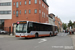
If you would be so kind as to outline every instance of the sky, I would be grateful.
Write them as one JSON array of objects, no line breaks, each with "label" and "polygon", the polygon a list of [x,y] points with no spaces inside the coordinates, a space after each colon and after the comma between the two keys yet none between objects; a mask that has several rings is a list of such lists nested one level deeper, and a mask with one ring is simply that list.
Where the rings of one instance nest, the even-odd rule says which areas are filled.
[{"label": "sky", "polygon": [[49,6],[49,14],[52,13],[59,17],[63,23],[67,23],[71,20],[73,23],[75,20],[75,0],[47,0],[47,2]]}]

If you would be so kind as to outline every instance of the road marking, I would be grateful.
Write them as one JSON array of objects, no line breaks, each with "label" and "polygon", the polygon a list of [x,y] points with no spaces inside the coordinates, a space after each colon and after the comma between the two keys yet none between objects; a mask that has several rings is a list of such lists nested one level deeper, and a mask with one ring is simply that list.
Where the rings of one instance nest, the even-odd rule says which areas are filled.
[{"label": "road marking", "polygon": [[46,39],[42,39],[41,40],[41,41],[37,43],[47,42],[46,41],[48,40]]}]

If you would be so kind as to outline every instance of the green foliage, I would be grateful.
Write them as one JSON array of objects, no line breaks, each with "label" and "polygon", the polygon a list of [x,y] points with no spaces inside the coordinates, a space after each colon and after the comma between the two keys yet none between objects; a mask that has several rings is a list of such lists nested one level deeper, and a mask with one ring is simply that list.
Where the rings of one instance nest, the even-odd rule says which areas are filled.
[{"label": "green foliage", "polygon": [[73,24],[73,25],[75,29],[75,21]]},{"label": "green foliage", "polygon": [[72,26],[71,27],[73,28],[74,23],[72,23],[71,19],[68,24],[68,27]]},{"label": "green foliage", "polygon": [[64,22],[62,25],[62,26],[65,31],[67,27],[67,26]]}]

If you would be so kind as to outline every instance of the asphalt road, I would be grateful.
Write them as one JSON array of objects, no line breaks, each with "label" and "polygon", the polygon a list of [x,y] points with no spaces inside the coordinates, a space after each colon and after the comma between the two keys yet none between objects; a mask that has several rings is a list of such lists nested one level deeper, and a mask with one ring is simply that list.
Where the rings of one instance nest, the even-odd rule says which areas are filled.
[{"label": "asphalt road", "polygon": [[10,37],[11,38],[7,37],[6,38],[4,37],[0,37],[0,50],[75,50],[73,48],[73,44],[72,40],[68,35],[67,33],[60,33],[56,36],[52,37],[43,37],[39,38],[35,39],[37,38],[26,39],[22,38]]}]

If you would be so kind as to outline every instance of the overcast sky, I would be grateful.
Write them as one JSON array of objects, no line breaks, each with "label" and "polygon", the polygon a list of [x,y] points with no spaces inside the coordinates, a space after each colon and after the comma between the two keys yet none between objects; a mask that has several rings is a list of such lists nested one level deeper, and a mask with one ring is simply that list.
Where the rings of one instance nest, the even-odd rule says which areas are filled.
[{"label": "overcast sky", "polygon": [[49,6],[49,13],[53,13],[60,18],[62,22],[67,23],[69,22],[69,20],[75,21],[75,0],[47,0],[47,2]]}]

